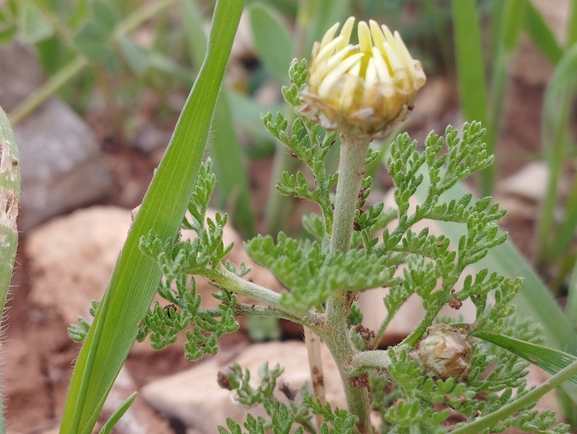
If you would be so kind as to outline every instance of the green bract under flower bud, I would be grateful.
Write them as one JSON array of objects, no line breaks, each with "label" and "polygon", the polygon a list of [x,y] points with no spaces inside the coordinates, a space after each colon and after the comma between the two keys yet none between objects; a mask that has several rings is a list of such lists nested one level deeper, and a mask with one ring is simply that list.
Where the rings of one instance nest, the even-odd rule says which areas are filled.
[{"label": "green bract under flower bud", "polygon": [[398,32],[393,33],[384,25],[379,27],[375,21],[359,22],[357,28],[359,45],[349,44],[355,20],[351,16],[345,23],[339,35],[335,37],[339,23],[332,26],[326,33],[320,43],[315,42],[309,64],[307,87],[301,94],[301,99],[304,104],[301,111],[308,113],[326,129],[340,131],[344,133],[363,134],[373,138],[382,138],[388,136],[398,123],[406,119],[417,91],[425,84],[426,78],[419,61],[412,58]]},{"label": "green bract under flower bud", "polygon": [[470,361],[472,353],[472,347],[467,339],[467,335],[460,329],[454,328],[447,324],[440,324],[428,328],[427,336],[420,341],[418,351],[418,355],[424,368],[429,375],[442,379],[455,378],[460,378],[469,374],[471,368]]}]

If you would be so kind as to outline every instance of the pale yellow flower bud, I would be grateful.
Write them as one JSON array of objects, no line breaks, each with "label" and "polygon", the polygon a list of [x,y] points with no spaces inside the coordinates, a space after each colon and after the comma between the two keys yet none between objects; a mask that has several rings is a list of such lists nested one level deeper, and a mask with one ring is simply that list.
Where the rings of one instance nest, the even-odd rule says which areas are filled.
[{"label": "pale yellow flower bud", "polygon": [[335,36],[340,23],[331,26],[320,42],[314,44],[309,65],[307,87],[300,95],[303,103],[302,112],[308,113],[327,130],[338,130],[346,134],[358,134],[367,135],[371,138],[381,138],[387,136],[399,122],[403,121],[411,110],[416,93],[427,81],[419,61],[412,58],[398,32],[393,33],[384,25],[379,27],[375,21],[359,22],[357,28],[358,44],[354,45],[349,43],[355,20],[352,16],[344,24],[339,35]]},{"label": "pale yellow flower bud", "polygon": [[468,342],[466,334],[458,328],[454,328],[447,324],[439,324],[428,328],[427,336],[420,341],[418,351],[418,355],[424,368],[429,375],[443,379],[464,377],[469,373],[471,368],[470,361],[472,353],[472,345]]}]

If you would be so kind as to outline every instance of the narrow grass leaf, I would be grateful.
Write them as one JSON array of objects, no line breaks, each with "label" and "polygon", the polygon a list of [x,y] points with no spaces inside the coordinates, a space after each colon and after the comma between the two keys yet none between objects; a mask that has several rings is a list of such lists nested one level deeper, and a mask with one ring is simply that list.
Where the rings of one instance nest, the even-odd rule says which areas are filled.
[{"label": "narrow grass leaf", "polygon": [[230,112],[226,91],[220,91],[214,115],[214,123],[217,127],[211,132],[209,152],[213,161],[213,169],[218,181],[216,189],[217,206],[225,209],[230,213],[232,223],[245,239],[254,237],[256,233],[254,218],[251,207],[248,174],[242,152],[241,145],[237,137]]},{"label": "narrow grass leaf", "polygon": [[[459,97],[462,113],[466,121],[480,121],[487,129],[487,137],[492,138],[492,127],[487,118],[487,90],[483,60],[483,54],[479,21],[474,0],[452,0],[452,7],[455,49],[455,55]],[[482,196],[489,195],[492,189],[493,177],[493,168],[488,168],[480,173],[480,191]],[[495,144],[488,140],[488,150],[491,154]]]},{"label": "narrow grass leaf", "polygon": [[[480,331],[472,334],[477,337],[507,350],[517,355],[527,361],[539,367],[552,375],[556,374],[577,360],[576,356],[554,349],[517,339],[509,336]],[[564,390],[571,398],[575,402],[577,402],[577,376],[573,376],[562,386]]]},{"label": "narrow grass leaf", "polygon": [[203,21],[202,16],[195,3],[194,0],[179,0],[182,16],[182,25],[186,36],[187,44],[194,69],[198,70],[203,61],[206,51],[206,35],[203,28]]},{"label": "narrow grass leaf", "polygon": [[576,329],[577,323],[577,262],[575,262],[572,273],[569,280],[568,291],[567,299],[565,307],[565,314],[573,329]]},{"label": "narrow grass leaf", "polygon": [[[488,145],[488,152],[495,153],[495,147],[502,116],[510,58],[516,46],[523,24],[524,9],[528,0],[511,0],[504,3],[498,15],[500,22],[499,28],[498,41],[494,44],[496,51],[493,64],[490,96],[486,127],[487,131],[485,139]],[[491,194],[494,181],[495,166],[491,166],[481,172],[481,190],[483,196]]]},{"label": "narrow grass leaf", "polygon": [[274,113],[282,111],[284,107],[282,103],[260,104],[246,95],[227,89],[226,91],[228,100],[235,125],[239,127],[257,142],[269,142],[274,143],[269,133],[263,128],[263,124],[261,119],[261,115],[269,112]]},{"label": "narrow grass leaf", "polygon": [[524,27],[533,43],[549,61],[551,64],[555,65],[561,58],[563,54],[563,51],[556,39],[550,28],[544,20],[542,16],[532,3],[528,2],[525,8],[525,23]]},{"label": "narrow grass leaf", "polygon": [[98,434],[109,434],[120,419],[126,412],[135,399],[137,394],[135,391],[130,396],[123,401],[120,405],[108,419],[100,430]]},{"label": "narrow grass leaf", "polygon": [[[218,180],[216,188],[216,206],[225,209],[230,215],[232,223],[244,238],[252,238],[256,233],[250,198],[248,173],[243,158],[242,147],[237,137],[231,113],[231,106],[227,96],[227,91],[223,89],[217,101],[214,116],[214,123],[217,127],[212,131],[209,139],[210,145],[208,149],[213,161],[213,168]],[[183,15],[183,23],[193,64],[199,65],[205,52],[206,42],[206,36],[203,30],[202,15],[192,0],[180,0],[180,4]],[[271,39],[270,35],[265,39]]]},{"label": "narrow grass leaf", "polygon": [[494,426],[500,421],[533,403],[548,392],[558,387],[573,376],[577,374],[577,361],[575,361],[545,382],[540,386],[530,391],[517,400],[503,406],[496,411],[477,419],[473,422],[450,432],[453,434],[476,434]]},{"label": "narrow grass leaf", "polygon": [[[314,2],[310,0],[299,1],[299,8],[305,7],[309,9],[311,13],[309,24],[306,29],[305,43],[302,48],[307,57],[315,41],[320,41],[325,32],[336,22],[340,21],[342,23],[349,16],[351,9],[351,0],[315,0]],[[305,5],[306,2],[315,3],[311,5]]]},{"label": "narrow grass leaf", "polygon": [[149,187],[134,221],[88,335],[81,349],[74,369],[59,432],[68,434],[91,433],[105,399],[135,339],[139,323],[149,306],[161,276],[161,271],[156,262],[142,254],[138,247],[139,240],[152,230],[162,239],[167,241],[176,239],[203,155],[215,104],[244,2],[240,0],[224,2],[220,0],[216,4],[207,56],[179,119],[169,145]]},{"label": "narrow grass leaf", "polygon": [[474,1],[470,0],[452,0],[456,64],[459,95],[461,106],[466,121],[479,121],[486,127],[487,98],[486,82],[485,78],[479,22]]},{"label": "narrow grass leaf", "polygon": [[577,2],[573,1],[568,3],[570,8],[568,16],[567,27],[567,32],[565,44],[566,48],[571,47],[577,40]]},{"label": "narrow grass leaf", "polygon": [[147,62],[150,67],[158,71],[160,71],[170,75],[180,80],[184,84],[191,86],[194,83],[195,75],[190,68],[186,68],[178,64],[172,59],[164,54],[154,50],[146,53],[147,57]]},{"label": "narrow grass leaf", "polygon": [[278,85],[289,85],[288,70],[292,58],[293,48],[293,43],[289,31],[283,21],[281,16],[273,9],[267,6],[260,4],[255,4],[248,8],[251,30],[255,46],[255,50],[258,58],[271,75]]},{"label": "narrow grass leaf", "polygon": [[[571,104],[575,87],[577,74],[577,42],[571,48],[566,51],[556,67],[552,77],[546,89],[542,114],[543,123],[541,139],[544,157],[549,169],[549,175],[545,195],[542,202],[536,232],[536,249],[535,254],[539,264],[551,263],[560,257],[568,242],[560,238],[560,233],[553,230],[554,218],[554,211],[558,197],[558,183],[564,161]],[[564,236],[577,226],[577,221],[566,221],[562,223]]]},{"label": "narrow grass leaf", "polygon": [[138,44],[134,42],[129,38],[125,36],[119,37],[119,46],[129,67],[134,73],[139,75],[145,72],[149,65],[147,51]]}]

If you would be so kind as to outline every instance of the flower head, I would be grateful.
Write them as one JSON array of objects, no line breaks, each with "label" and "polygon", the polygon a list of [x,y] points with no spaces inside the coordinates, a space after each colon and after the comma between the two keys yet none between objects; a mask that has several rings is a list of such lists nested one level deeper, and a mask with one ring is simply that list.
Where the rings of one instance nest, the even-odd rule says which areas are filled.
[{"label": "flower head", "polygon": [[418,355],[424,368],[429,375],[443,379],[464,377],[470,372],[471,368],[470,360],[472,353],[472,347],[467,339],[467,335],[460,329],[454,328],[447,324],[439,324],[428,328],[427,336],[421,340],[418,351]]},{"label": "flower head", "polygon": [[302,111],[310,113],[324,128],[349,133],[365,134],[373,138],[387,137],[397,124],[405,119],[410,111],[417,91],[425,84],[426,78],[419,61],[412,58],[398,32],[393,33],[384,25],[379,27],[375,21],[359,22],[357,28],[359,44],[353,45],[350,41],[355,19],[351,16],[345,23],[339,35],[335,36],[340,23],[331,26],[320,42],[315,42],[309,64],[307,87],[301,94],[303,105]]}]

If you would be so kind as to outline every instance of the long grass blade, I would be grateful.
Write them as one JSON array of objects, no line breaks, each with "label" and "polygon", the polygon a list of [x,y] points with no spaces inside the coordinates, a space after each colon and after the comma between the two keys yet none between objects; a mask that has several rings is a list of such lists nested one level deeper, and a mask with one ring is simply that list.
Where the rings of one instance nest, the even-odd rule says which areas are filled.
[{"label": "long grass blade", "polygon": [[[351,8],[351,0],[314,0],[314,4],[310,9],[311,13],[309,25],[307,26],[304,47],[305,53],[309,53],[315,41],[320,41],[325,32],[336,22],[345,19],[349,15]],[[305,3],[309,2],[313,3],[311,0],[301,0],[299,3],[299,8],[304,7]]]},{"label": "long grass blade", "polygon": [[99,434],[109,434],[112,430],[116,424],[122,417],[126,412],[130,406],[134,401],[136,397],[136,392],[133,392],[130,396],[126,398],[110,417],[105,423],[101,429],[100,428]]},{"label": "long grass blade", "polygon": [[[256,233],[250,201],[249,184],[248,174],[244,164],[242,148],[236,134],[227,93],[224,89],[218,99],[214,114],[214,124],[218,126],[210,135],[208,149],[213,161],[213,169],[219,181],[216,188],[216,206],[225,209],[229,212],[233,225],[237,228],[244,238],[252,238]],[[200,65],[205,54],[206,48],[206,35],[203,30],[202,17],[193,0],[179,0],[183,17],[183,23],[193,64]]]},{"label": "long grass blade", "polygon": [[563,54],[563,51],[549,27],[539,12],[531,2],[528,2],[525,8],[525,28],[533,43],[549,61],[551,64],[555,65],[561,58]]},{"label": "long grass blade", "polygon": [[[452,0],[453,23],[454,31],[456,68],[457,72],[459,97],[462,111],[466,121],[480,121],[488,130],[487,137],[492,137],[491,127],[487,121],[487,89],[484,68],[480,26],[474,0]],[[480,192],[481,196],[489,195],[492,189],[493,168],[489,168],[480,173]],[[489,153],[493,153],[495,143],[487,143]]]},{"label": "long grass blade", "polygon": [[571,47],[577,40],[577,2],[573,1],[569,3],[569,11],[567,25],[567,31],[565,44],[566,48]]},{"label": "long grass blade", "polygon": [[[577,360],[576,356],[561,351],[524,341],[508,336],[480,331],[472,334],[477,337],[507,350],[519,356],[529,362],[554,375]],[[577,376],[573,376],[562,386],[564,390],[571,398],[575,402],[577,402]]]},{"label": "long grass blade", "polygon": [[[488,145],[488,152],[495,153],[497,138],[502,116],[510,58],[516,46],[523,24],[524,11],[527,0],[511,0],[503,3],[503,9],[499,15],[500,22],[498,40],[495,44],[496,50],[493,65],[490,97],[486,125],[487,131],[485,139]],[[481,180],[481,195],[487,195],[491,194],[494,181],[494,165],[483,171],[480,176]]]},{"label": "long grass blade", "polygon": [[577,323],[577,261],[574,265],[572,273],[569,280],[568,290],[568,294],[565,307],[565,314],[568,320],[575,330]]},{"label": "long grass blade", "polygon": [[[552,237],[554,222],[554,211],[558,196],[558,183],[565,155],[568,126],[571,104],[577,76],[577,42],[571,48],[567,50],[557,65],[546,90],[543,109],[542,143],[545,160],[548,164],[549,174],[546,193],[542,202],[536,232],[536,247],[535,256],[539,264],[549,263],[559,257],[566,245],[565,240],[559,239],[559,232]],[[565,234],[569,232],[577,223],[572,221],[563,224]]]},{"label": "long grass blade", "polygon": [[255,4],[248,8],[252,33],[256,52],[258,58],[269,72],[278,85],[288,85],[288,67],[292,59],[293,47],[293,43],[290,37],[289,32],[278,13],[272,8],[259,4]]},{"label": "long grass blade", "polygon": [[106,397],[135,339],[139,323],[149,306],[161,276],[161,270],[155,262],[141,253],[138,247],[139,239],[152,231],[167,242],[176,238],[201,161],[222,79],[244,2],[240,0],[225,2],[221,0],[216,5],[206,58],[176,126],[169,145],[144,198],[130,231],[88,335],[81,349],[73,373],[60,429],[61,433],[74,434],[91,432]]}]

